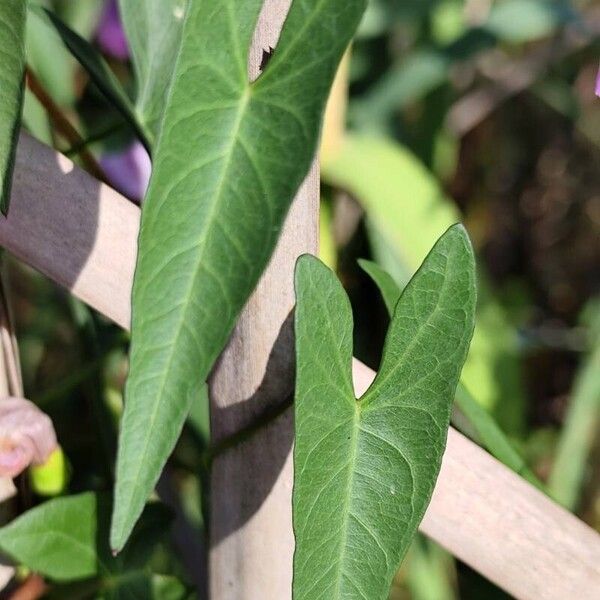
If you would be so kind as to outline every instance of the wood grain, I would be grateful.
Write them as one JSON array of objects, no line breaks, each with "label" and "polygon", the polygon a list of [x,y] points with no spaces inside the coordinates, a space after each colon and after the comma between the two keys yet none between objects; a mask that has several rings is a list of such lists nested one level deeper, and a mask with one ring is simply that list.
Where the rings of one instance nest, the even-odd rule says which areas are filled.
[{"label": "wood grain", "polygon": [[[209,565],[210,600],[231,600],[258,598],[269,600],[291,599],[292,568],[294,545],[291,514],[293,425],[292,411],[287,412],[243,444],[222,454],[213,462],[211,474],[211,547]],[[292,323],[289,317],[294,305],[293,273],[296,260],[303,253],[317,251],[318,227],[319,178],[316,163],[293,202],[271,261],[238,321],[228,346],[217,364],[210,381],[211,413],[211,432],[215,444],[247,426],[269,407],[277,406],[294,392],[294,349]],[[258,76],[263,53],[276,46],[291,0],[267,0],[263,6],[251,48],[248,77],[253,80]]]},{"label": "wood grain", "polygon": [[[432,501],[422,525],[423,531],[473,568],[521,600],[600,600],[600,536],[547,498],[460,434],[451,429],[440,476]],[[0,218],[0,245],[70,290],[80,298],[118,324],[128,327],[130,313],[129,302],[135,258],[139,210],[116,192],[100,184],[52,150],[22,134],[17,155],[16,174],[9,219]],[[354,369],[358,385],[367,386],[374,373],[357,362]],[[280,568],[280,560],[264,566],[272,571]],[[254,548],[259,560],[266,548]]]}]

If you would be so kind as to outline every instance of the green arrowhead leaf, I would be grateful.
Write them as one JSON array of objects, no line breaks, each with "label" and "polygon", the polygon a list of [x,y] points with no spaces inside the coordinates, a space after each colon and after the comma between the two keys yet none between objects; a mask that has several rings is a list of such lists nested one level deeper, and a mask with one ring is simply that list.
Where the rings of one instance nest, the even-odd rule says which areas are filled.
[{"label": "green arrowhead leaf", "polygon": [[136,110],[154,140],[158,135],[178,51],[180,46],[187,0],[119,0],[121,18],[126,32],[136,76],[137,84]]},{"label": "green arrowhead leaf", "polygon": [[253,84],[248,83],[247,68],[249,49],[262,0],[210,2],[191,0],[184,21],[182,39],[155,154],[153,175],[142,213],[138,259],[134,283],[130,367],[121,431],[111,545],[118,550],[123,546],[177,439],[190,408],[271,255],[291,201],[308,170],[315,151],[324,104],[339,61],[363,12],[365,0],[294,0],[276,50],[265,72]]},{"label": "green arrowhead leaf", "polygon": [[0,530],[0,549],[20,563],[52,579],[59,581],[71,581],[98,576],[114,583],[116,576],[125,574],[129,577],[145,567],[152,551],[168,530],[171,517],[169,511],[159,504],[152,504],[148,506],[138,526],[126,553],[117,558],[112,557],[107,542],[107,535],[110,518],[110,497],[91,493],[57,498],[46,502],[26,512]]},{"label": "green arrowhead leaf", "polygon": [[35,17],[47,20],[55,29],[68,49],[84,68],[92,80],[108,100],[121,114],[125,120],[136,132],[141,141],[150,154],[153,137],[139,118],[133,105],[124,89],[100,53],[86,40],[80,36],[59,19],[54,13],[38,6],[33,6],[29,9]]},{"label": "green arrowhead leaf", "polygon": [[[455,400],[458,407],[473,428],[481,443],[492,455],[531,483],[542,489],[543,485],[530,470],[521,456],[487,410],[482,407],[473,397],[463,383],[459,382],[456,393]],[[358,260],[361,266],[378,286],[391,318],[396,305],[401,295],[401,289],[389,274],[375,263],[364,260]]]},{"label": "green arrowhead leaf", "polygon": [[387,599],[390,583],[426,509],[438,474],[446,440],[452,401],[473,331],[476,296],[474,258],[467,234],[461,226],[454,226],[438,241],[402,294],[388,331],[381,367],[373,384],[358,402],[354,397],[351,372],[352,350],[352,320],[349,300],[333,273],[313,257],[301,257],[296,270],[296,352],[297,356],[295,470],[293,518],[296,543],[293,590],[295,600],[323,599]]},{"label": "green arrowhead leaf", "polygon": [[5,216],[8,211],[13,169],[20,122],[23,97],[23,87],[25,67],[25,42],[26,4],[25,0],[3,0],[0,4],[0,46],[2,50],[2,59],[0,63],[0,88],[2,92],[0,103],[0,210]]}]

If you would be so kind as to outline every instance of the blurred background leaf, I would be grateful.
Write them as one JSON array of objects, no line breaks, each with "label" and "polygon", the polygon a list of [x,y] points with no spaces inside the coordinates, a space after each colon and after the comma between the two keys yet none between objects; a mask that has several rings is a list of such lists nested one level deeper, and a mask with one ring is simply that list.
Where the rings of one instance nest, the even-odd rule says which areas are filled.
[{"label": "blurred background leaf", "polygon": [[[451,225],[460,220],[459,213],[448,198],[446,198],[433,177],[410,152],[383,138],[348,136],[334,159],[323,163],[322,170],[324,180],[351,193],[365,208],[370,239],[374,240],[372,251],[376,260],[404,286],[437,238]],[[500,307],[486,290],[484,278],[479,279],[479,309],[476,330],[467,362],[463,370],[462,380],[466,388],[475,390],[474,395],[483,406],[496,413],[510,432],[522,431],[523,400],[518,381],[516,354],[516,332],[509,327]],[[496,376],[501,368],[502,376]]]}]

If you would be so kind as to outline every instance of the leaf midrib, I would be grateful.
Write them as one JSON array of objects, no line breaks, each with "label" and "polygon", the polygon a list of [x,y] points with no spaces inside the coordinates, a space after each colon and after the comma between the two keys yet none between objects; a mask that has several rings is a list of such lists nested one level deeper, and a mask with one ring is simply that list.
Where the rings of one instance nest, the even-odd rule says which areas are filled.
[{"label": "leaf midrib", "polygon": [[341,583],[344,572],[344,568],[347,549],[348,525],[349,521],[353,487],[356,472],[355,465],[357,454],[359,433],[360,431],[360,406],[353,396],[354,404],[354,410],[352,428],[352,435],[350,443],[350,449],[348,462],[349,476],[347,487],[347,491],[342,511],[343,517],[342,521],[343,525],[343,530],[340,538],[341,550],[338,566],[336,569],[336,579],[334,596],[334,600],[340,598]]},{"label": "leaf midrib", "polygon": [[[336,573],[336,579],[334,595],[334,600],[340,598],[340,592],[347,549],[347,540],[349,525],[352,494],[356,472],[355,465],[357,453],[359,435],[361,430],[360,425],[361,408],[368,409],[373,403],[368,401],[374,393],[369,390],[360,399],[356,400],[353,395],[355,409],[349,459],[348,463],[350,471],[347,487],[347,493],[343,508],[343,529],[340,541],[342,549]],[[402,364],[410,351],[422,336],[428,325],[438,313],[441,300],[445,293],[448,279],[445,267],[443,275],[443,282],[435,306],[418,332],[406,348],[397,362],[398,365]],[[398,367],[389,371],[380,382],[374,381],[371,389],[379,391],[396,371]]]}]

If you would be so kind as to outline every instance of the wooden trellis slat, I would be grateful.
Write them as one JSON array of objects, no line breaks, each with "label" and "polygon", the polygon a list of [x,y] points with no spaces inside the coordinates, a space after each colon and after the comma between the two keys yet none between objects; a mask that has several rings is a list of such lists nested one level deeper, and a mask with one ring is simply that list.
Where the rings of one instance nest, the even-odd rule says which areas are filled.
[{"label": "wooden trellis slat", "polygon": [[[421,527],[422,531],[479,572],[521,600],[600,600],[600,535],[555,504],[459,433],[451,429],[441,472],[432,501]],[[98,182],[56,152],[24,134],[20,138],[9,219],[0,219],[0,243],[18,258],[39,270],[124,328],[128,328],[130,315],[130,293],[135,262],[139,209],[112,189]],[[357,362],[355,366],[356,387],[363,390],[373,376],[373,372]]]},{"label": "wooden trellis slat", "polygon": [[[211,600],[237,600],[241,598],[257,598],[279,600],[291,599],[292,565],[294,546],[291,509],[293,428],[292,413],[288,411],[241,445],[223,452],[212,462],[211,487],[209,585]],[[249,425],[263,412],[278,405],[293,392],[294,370],[294,349],[292,325],[289,317],[294,305],[293,272],[297,257],[305,252],[316,253],[318,246],[318,218],[319,184],[318,168],[315,164],[293,202],[269,265],[241,315],[227,347],[222,354],[209,381],[211,405],[211,436],[215,444]],[[250,50],[249,77],[252,81],[258,76],[264,49],[275,48],[291,0],[265,0]]]}]

